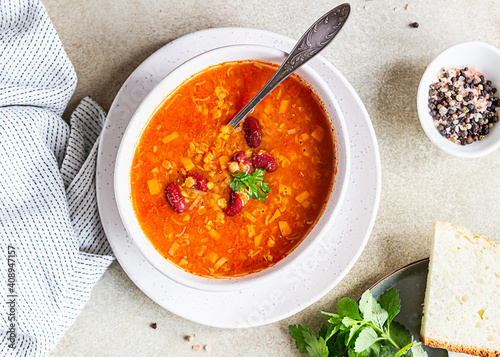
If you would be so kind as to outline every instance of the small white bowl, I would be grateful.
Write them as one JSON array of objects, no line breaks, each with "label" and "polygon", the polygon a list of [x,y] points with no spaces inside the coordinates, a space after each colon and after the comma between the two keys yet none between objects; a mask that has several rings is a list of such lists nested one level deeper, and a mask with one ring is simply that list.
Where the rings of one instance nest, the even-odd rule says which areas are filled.
[{"label": "small white bowl", "polygon": [[142,231],[134,211],[131,196],[130,172],[136,147],[144,130],[152,116],[172,91],[187,79],[209,67],[228,61],[249,60],[261,60],[281,64],[286,57],[284,52],[268,47],[253,45],[234,45],[220,48],[204,53],[188,61],[177,68],[161,81],[147,96],[137,109],[127,127],[119,148],[115,166],[114,178],[116,202],[123,223],[129,235],[147,260],[161,273],[179,283],[198,290],[221,292],[238,290],[260,284],[292,267],[296,261],[310,251],[332,224],[346,193],[350,166],[350,155],[348,135],[342,112],[329,88],[319,75],[306,65],[302,66],[297,72],[317,93],[330,117],[336,135],[338,164],[333,191],[320,219],[298,247],[286,257],[273,266],[259,272],[242,277],[227,279],[213,279],[196,276],[181,269],[166,259],[156,250]]},{"label": "small white bowl", "polygon": [[[452,142],[441,135],[435,126],[428,107],[429,91],[430,85],[438,81],[438,74],[441,68],[470,66],[477,67],[484,75],[486,79],[492,81],[492,85],[500,91],[500,50],[490,45],[480,42],[475,41],[458,44],[449,48],[438,55],[428,66],[423,75],[419,85],[417,97],[417,108],[421,126],[432,143],[442,150],[454,156],[465,158],[474,158],[483,156],[489,154],[500,147],[500,122],[496,123],[484,139],[464,146]],[[496,95],[500,95],[499,91]]]}]

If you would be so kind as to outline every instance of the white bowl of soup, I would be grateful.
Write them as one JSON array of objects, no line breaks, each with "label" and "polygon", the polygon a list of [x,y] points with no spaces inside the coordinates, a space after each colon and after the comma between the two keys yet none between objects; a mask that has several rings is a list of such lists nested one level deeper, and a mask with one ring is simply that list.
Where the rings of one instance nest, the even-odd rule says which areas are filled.
[{"label": "white bowl of soup", "polygon": [[262,87],[287,56],[284,52],[267,47],[252,45],[236,45],[219,48],[197,56],[175,69],[152,90],[137,109],[126,129],[118,153],[115,169],[115,190],[117,206],[127,231],[146,259],[164,275],[185,286],[206,291],[232,291],[261,284],[291,268],[314,247],[334,222],[347,188],[350,163],[348,135],[340,107],[325,82],[306,64],[272,91],[249,115],[242,124],[233,130],[227,125],[232,118]]}]

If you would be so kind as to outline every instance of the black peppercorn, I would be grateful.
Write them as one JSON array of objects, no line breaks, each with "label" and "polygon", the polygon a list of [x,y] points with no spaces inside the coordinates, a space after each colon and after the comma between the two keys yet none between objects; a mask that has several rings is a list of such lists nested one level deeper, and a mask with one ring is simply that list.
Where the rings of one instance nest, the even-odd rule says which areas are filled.
[{"label": "black peppercorn", "polygon": [[440,80],[430,85],[428,103],[429,112],[439,133],[459,145],[466,145],[478,140],[482,140],[490,131],[494,123],[500,122],[496,108],[500,106],[500,98],[493,96],[497,91],[490,82],[475,72],[469,74],[468,67],[461,68],[442,69],[438,75]]}]

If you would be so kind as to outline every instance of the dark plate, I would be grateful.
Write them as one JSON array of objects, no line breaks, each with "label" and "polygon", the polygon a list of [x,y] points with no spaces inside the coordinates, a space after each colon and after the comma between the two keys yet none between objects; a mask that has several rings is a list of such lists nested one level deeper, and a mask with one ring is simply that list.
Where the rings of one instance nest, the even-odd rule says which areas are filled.
[{"label": "dark plate", "polygon": [[[425,295],[429,259],[427,258],[412,263],[396,270],[374,284],[370,289],[377,301],[383,293],[390,288],[394,288],[398,291],[401,301],[401,312],[396,316],[395,320],[404,325],[411,333],[415,340],[419,340],[419,336],[421,324],[422,311]],[[423,346],[429,357],[448,357],[447,350],[427,347]]]}]

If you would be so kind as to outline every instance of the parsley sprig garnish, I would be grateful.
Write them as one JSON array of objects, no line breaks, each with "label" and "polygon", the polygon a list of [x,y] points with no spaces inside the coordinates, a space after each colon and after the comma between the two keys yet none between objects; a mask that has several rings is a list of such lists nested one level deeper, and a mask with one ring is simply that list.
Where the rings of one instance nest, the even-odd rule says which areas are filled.
[{"label": "parsley sprig garnish", "polygon": [[336,313],[321,312],[328,320],[329,326],[325,324],[320,330],[318,337],[306,327],[301,325],[289,325],[289,334],[296,340],[296,346],[300,353],[307,354],[313,357],[338,357],[342,356],[357,357],[398,357],[402,356],[427,357],[427,353],[423,349],[420,342],[413,341],[410,333],[404,326],[392,320],[400,312],[400,300],[396,289],[390,289],[383,294],[378,303],[373,297],[370,291],[365,292],[358,303],[346,297],[338,302]]},{"label": "parsley sprig garnish", "polygon": [[233,177],[229,181],[230,186],[232,190],[237,191],[242,191],[248,188],[248,193],[249,197],[258,200],[262,200],[265,204],[267,196],[271,189],[268,183],[263,181],[265,170],[257,168],[252,174],[247,174],[241,171],[235,174],[231,173]]}]

